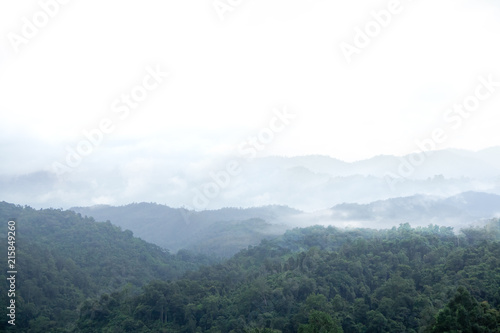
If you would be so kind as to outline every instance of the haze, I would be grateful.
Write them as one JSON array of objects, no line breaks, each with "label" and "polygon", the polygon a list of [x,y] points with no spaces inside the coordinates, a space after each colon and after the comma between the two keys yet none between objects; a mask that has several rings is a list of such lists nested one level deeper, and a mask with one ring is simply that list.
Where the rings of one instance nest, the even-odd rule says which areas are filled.
[{"label": "haze", "polygon": [[[412,181],[442,175],[452,183],[454,178],[469,177],[466,181],[439,190],[444,197],[471,190],[498,193],[497,174],[480,175],[481,169],[445,174],[443,165],[429,167],[423,174],[398,175],[399,159],[370,171],[358,169],[350,175],[336,169],[317,170],[302,163],[267,164],[265,157],[325,156],[325,160],[314,165],[336,161],[356,162],[382,155],[403,156],[416,152],[453,149],[463,155],[500,145],[499,117],[500,47],[496,42],[500,29],[498,4],[492,1],[401,1],[389,18],[383,16],[395,2],[382,1],[338,2],[302,0],[240,2],[221,14],[210,1],[148,1],[119,1],[70,1],[53,10],[53,16],[31,36],[23,36],[25,22],[42,10],[37,1],[9,2],[0,4],[0,92],[0,140],[2,193],[4,200],[41,206],[71,207],[76,205],[113,204],[147,201],[195,209],[283,204],[306,210],[316,210],[344,202],[366,202],[417,193],[436,194]],[[195,206],[195,193],[221,172],[227,172],[230,161],[238,161],[228,183],[205,205]],[[379,31],[360,48],[358,33],[377,19],[383,20]],[[404,177],[407,189],[387,189],[387,173]],[[127,104],[123,97],[134,93],[141,98]],[[344,182],[338,177],[379,177]],[[346,54],[346,43],[357,48],[356,53]],[[368,191],[357,190],[359,184],[368,184]],[[427,166],[435,158],[423,154]],[[71,157],[78,148],[87,153]],[[305,167],[290,172],[288,167]],[[146,83],[145,96],[139,90]]]}]

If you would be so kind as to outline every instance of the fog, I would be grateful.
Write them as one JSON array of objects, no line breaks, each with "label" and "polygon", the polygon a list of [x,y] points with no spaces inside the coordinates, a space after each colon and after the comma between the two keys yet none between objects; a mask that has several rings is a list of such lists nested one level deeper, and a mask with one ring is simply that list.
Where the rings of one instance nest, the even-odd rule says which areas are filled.
[{"label": "fog", "polygon": [[58,3],[48,10],[43,2],[5,3],[0,12],[0,31],[5,38],[0,41],[0,157],[0,199],[17,204],[62,208],[102,204],[125,205],[134,202],[150,202],[197,211],[227,207],[257,207],[269,205],[285,205],[309,213],[327,210],[342,203],[367,204],[382,200],[419,195],[444,199],[471,191],[500,195],[499,67],[500,49],[495,41],[500,30],[498,5],[490,1],[399,2],[396,7],[370,1],[347,3],[311,1],[244,2],[226,12],[213,4],[176,3],[152,0],[142,5],[127,1]]},{"label": "fog", "polygon": [[308,212],[323,210],[344,203],[367,204],[379,200],[420,195],[443,199],[470,191],[500,194],[500,147],[476,152],[453,150],[438,151],[427,155],[423,152],[419,158],[424,162],[418,166],[413,164],[414,156],[380,156],[367,160],[349,163],[323,156],[285,157],[266,157],[250,159],[233,156],[209,160],[179,155],[152,155],[140,147],[136,149],[115,148],[96,152],[78,167],[59,174],[47,169],[19,175],[4,175],[0,177],[2,198],[10,202],[27,204],[37,207],[68,208],[74,206],[89,206],[98,204],[123,205],[134,202],[151,202],[194,210],[219,209],[225,207],[254,207],[270,205],[284,205]]}]

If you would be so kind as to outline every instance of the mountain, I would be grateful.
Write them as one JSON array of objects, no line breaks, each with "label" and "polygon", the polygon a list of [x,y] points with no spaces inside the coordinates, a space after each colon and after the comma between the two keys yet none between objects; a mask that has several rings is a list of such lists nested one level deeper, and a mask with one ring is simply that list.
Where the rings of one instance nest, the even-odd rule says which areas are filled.
[{"label": "mountain", "polygon": [[271,238],[284,233],[288,226],[277,222],[278,219],[282,220],[301,212],[284,206],[270,206],[244,209],[226,208],[217,210],[196,212],[183,209],[176,209],[163,205],[148,203],[137,203],[116,207],[103,205],[88,207],[73,207],[72,210],[83,215],[91,216],[98,220],[108,220],[122,228],[132,230],[136,236],[170,250],[175,251],[186,249],[201,253],[206,253],[220,257],[229,257],[240,250],[252,245],[258,244],[262,239]]},{"label": "mountain", "polygon": [[[88,297],[95,297],[105,292],[109,292],[128,285],[132,291],[152,280],[159,279],[166,280],[179,278],[187,271],[212,262],[205,257],[184,252],[174,255],[159,247],[134,237],[131,231],[124,231],[110,223],[97,222],[92,218],[84,218],[74,212],[52,209],[35,210],[27,206],[19,206],[0,201],[0,219],[2,226],[0,233],[0,247],[7,250],[7,222],[14,219],[15,223],[15,255],[17,275],[16,280],[17,327],[20,331],[29,326],[32,321],[48,321],[55,326],[44,332],[55,331],[54,327],[61,327],[77,318],[77,307]],[[3,287],[7,287],[7,270],[1,270],[0,279]],[[0,300],[3,305],[8,303],[7,294],[2,292]],[[7,268],[7,254],[2,259],[2,266]],[[4,319],[0,325],[6,324]]]},{"label": "mountain", "polygon": [[415,226],[425,226],[432,224],[462,228],[479,223],[483,220],[500,216],[500,195],[478,192],[465,192],[449,197],[441,197],[425,195],[416,195],[376,201],[365,204],[353,203],[344,203],[336,205],[329,209],[309,213],[282,206],[267,206],[244,209],[228,208],[196,212],[150,203],[139,203],[116,207],[103,205],[88,207],[75,207],[71,210],[84,215],[91,216],[97,220],[108,221],[125,229],[132,230],[138,237],[173,251],[184,249],[226,258],[251,245],[256,245],[263,239],[273,238],[294,227],[306,227],[314,225],[349,227],[387,228],[407,222]]},{"label": "mountain", "polygon": [[[260,245],[247,247],[228,259],[216,262],[184,250],[175,255],[133,236],[132,232],[75,212],[56,209],[39,210],[0,202],[0,221],[16,220],[16,331],[25,332],[214,332],[309,332],[327,328],[334,332],[396,331],[400,332],[470,330],[471,320],[476,330],[491,331],[500,324],[498,285],[500,281],[500,220],[491,220],[480,228],[467,228],[455,233],[451,227],[434,225],[412,228],[408,223],[384,230],[316,226],[286,231],[283,235],[261,240]],[[194,239],[225,243],[224,233],[240,244],[239,238],[258,231],[270,223],[254,216],[258,215],[278,223],[281,217],[293,218],[305,213],[285,207],[269,206],[249,210],[235,209],[191,213],[183,222]],[[465,193],[460,196],[440,200],[452,207],[462,207],[470,214],[487,214],[499,198],[482,193]],[[156,204],[135,204],[122,207],[96,207],[92,209],[113,209],[138,223],[144,212],[153,211],[183,219],[179,210]],[[406,207],[405,198],[389,203],[393,212]],[[8,248],[6,224],[0,232],[0,247]],[[359,218],[368,216],[382,203],[374,203],[370,210],[357,209]],[[425,197],[419,202],[414,197],[411,211],[426,205]],[[1,293],[0,304],[9,303],[7,293]],[[9,287],[6,272],[0,273],[5,287]],[[224,215],[232,219],[217,223]],[[460,304],[468,311],[459,314]],[[7,332],[5,320],[0,325]],[[208,230],[202,227],[207,220]]]},{"label": "mountain", "polygon": [[182,280],[166,282],[158,281],[146,285],[139,295],[129,295],[123,292],[117,292],[87,301],[82,305],[77,325],[80,332],[231,332],[280,333],[313,332],[359,333],[370,332],[497,332],[500,325],[500,295],[498,291],[500,280],[500,220],[493,220],[484,228],[465,229],[457,234],[450,228],[433,225],[423,228],[412,228],[407,224],[386,230],[324,228],[319,226],[289,231],[283,236],[240,252],[232,258],[220,264],[188,273]]},{"label": "mountain", "polygon": [[500,216],[500,196],[493,194],[469,191],[446,199],[443,202],[464,210],[472,217],[479,218],[497,217]]},{"label": "mountain", "polygon": [[467,192],[446,198],[441,198],[433,196],[419,195],[377,201],[367,204],[347,203],[336,205],[326,212],[332,224],[345,223],[352,223],[352,225],[373,226],[385,228],[407,222],[415,226],[425,226],[429,224],[436,224],[458,228],[463,228],[479,221],[496,217],[500,217],[500,196],[488,193],[474,192]]},{"label": "mountain", "polygon": [[[500,147],[495,147],[476,152],[454,149],[417,153],[404,156],[376,156],[366,160],[347,162],[324,156],[276,157],[263,157],[246,160],[236,156],[228,156],[224,159],[202,160],[159,155],[152,159],[141,153],[130,152],[127,156],[127,162],[118,166],[91,159],[66,173],[56,174],[49,170],[36,170],[27,174],[19,173],[0,174],[0,197],[11,202],[24,202],[36,207],[55,207],[90,206],[102,204],[119,206],[134,202],[153,202],[167,204],[172,207],[184,207],[188,210],[214,210],[226,207],[258,207],[266,205],[284,205],[310,212],[323,209],[346,202],[365,204],[375,201],[420,194],[447,197],[470,191],[500,194]],[[239,171],[230,176],[226,167],[231,162],[237,163]]]},{"label": "mountain", "polygon": [[271,169],[288,169],[296,167],[303,167],[317,174],[326,174],[333,177],[368,176],[383,178],[389,173],[398,174],[398,169],[402,163],[414,168],[414,172],[406,177],[410,179],[426,179],[438,175],[442,175],[446,178],[455,178],[468,177],[481,179],[499,176],[500,160],[500,147],[494,147],[475,152],[456,149],[451,149],[428,152],[419,152],[403,156],[380,155],[367,159],[349,163],[325,156],[276,157],[266,157],[256,160],[256,164]]}]

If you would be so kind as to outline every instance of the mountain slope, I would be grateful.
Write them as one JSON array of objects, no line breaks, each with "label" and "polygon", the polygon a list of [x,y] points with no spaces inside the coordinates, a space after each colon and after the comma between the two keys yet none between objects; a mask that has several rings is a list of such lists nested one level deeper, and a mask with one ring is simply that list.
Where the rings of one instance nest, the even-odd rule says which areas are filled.
[{"label": "mountain slope", "polygon": [[201,253],[207,253],[222,257],[229,257],[249,245],[256,245],[263,239],[273,238],[294,227],[306,227],[317,224],[322,225],[380,228],[386,228],[408,222],[415,226],[425,226],[432,224],[462,228],[482,220],[500,216],[500,196],[482,192],[466,192],[447,198],[425,195],[417,195],[381,200],[365,204],[353,203],[338,204],[329,209],[311,213],[306,213],[283,206],[269,206],[246,209],[226,208],[218,210],[197,212],[171,208],[167,206],[148,203],[142,203],[116,207],[110,206],[76,207],[71,209],[84,215],[92,216],[99,220],[109,220],[125,229],[129,229],[143,239],[174,251],[186,249]]},{"label": "mountain slope", "polygon": [[299,213],[299,211],[283,206],[270,206],[246,209],[228,208],[217,210],[196,212],[183,209],[175,209],[167,206],[149,203],[140,203],[116,207],[109,206],[75,207],[71,209],[81,214],[91,216],[99,220],[108,220],[117,225],[131,230],[139,237],[173,251],[184,249],[194,250],[203,253],[208,253],[223,257],[228,257],[249,245],[257,245],[261,239],[277,236],[287,230],[286,226],[274,223],[278,218],[282,218]]},{"label": "mountain slope", "polygon": [[[154,279],[176,279],[189,270],[211,262],[200,256],[173,255],[157,246],[134,237],[130,231],[123,231],[109,223],[100,223],[91,218],[83,218],[74,212],[50,209],[38,210],[0,202],[0,219],[2,227],[0,231],[0,248],[7,249],[7,222],[13,218],[16,222],[16,259],[18,275],[16,281],[16,303],[18,307],[18,320],[16,325],[18,329],[26,328],[31,320],[47,320],[59,325],[74,319],[76,307],[88,297],[95,296],[103,292],[109,292],[128,284],[134,289]],[[5,269],[0,274],[1,286],[7,286],[6,273]],[[2,256],[3,267],[7,267],[7,256]],[[7,304],[6,293],[2,293],[2,304]]]},{"label": "mountain slope", "polygon": [[[289,231],[284,236],[243,251],[224,263],[189,273],[180,281],[149,283],[138,296],[116,293],[83,304],[78,324],[80,332],[110,331],[165,332],[267,332],[271,333],[320,332],[345,332],[354,333],[377,332],[497,332],[500,324],[500,294],[497,289],[500,282],[500,221],[494,220],[484,229],[467,229],[457,236],[451,228],[434,226],[413,229],[407,224],[387,230],[356,229],[343,231],[335,228],[314,227]],[[107,313],[106,318],[96,318],[94,314],[96,308]],[[470,312],[460,311],[461,305]],[[465,322],[455,318],[468,318]]]}]

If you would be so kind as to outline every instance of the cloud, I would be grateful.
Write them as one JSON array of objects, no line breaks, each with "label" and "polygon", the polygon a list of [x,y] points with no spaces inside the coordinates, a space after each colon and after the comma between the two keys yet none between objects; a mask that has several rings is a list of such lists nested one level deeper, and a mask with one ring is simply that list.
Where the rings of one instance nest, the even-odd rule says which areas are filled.
[{"label": "cloud", "polygon": [[[258,156],[292,156],[318,154],[353,162],[382,154],[403,155],[417,150],[415,141],[427,137],[431,130],[442,123],[444,111],[474,91],[478,76],[492,73],[500,80],[498,69],[500,23],[497,19],[498,5],[490,1],[401,1],[405,9],[347,65],[338,43],[352,40],[357,30],[373,19],[371,12],[387,8],[388,1],[337,2],[314,0],[244,1],[222,23],[209,3],[149,1],[140,4],[132,1],[89,1],[71,3],[62,9],[51,23],[16,54],[5,38],[0,45],[0,116],[0,153],[5,157],[0,166],[1,177],[22,177],[51,169],[52,162],[66,160],[68,146],[72,147],[85,138],[82,133],[97,127],[104,117],[114,116],[111,107],[114,100],[142,81],[145,66],[159,64],[171,73],[165,84],[155,91],[88,156],[74,174],[49,186],[46,193],[26,194],[30,203],[59,205],[90,204],[115,198],[115,202],[138,201],[157,201],[179,206],[191,202],[193,190],[210,179],[209,172],[219,170],[236,151],[239,144],[268,125],[274,107],[287,104],[297,115],[297,119]],[[326,175],[321,169],[261,171],[248,164],[243,178],[236,180],[212,204],[216,206],[283,202],[311,209],[323,208],[346,198],[355,198],[361,202],[373,199],[372,193],[359,191],[364,186],[385,186],[379,175],[366,179],[363,172],[351,179]],[[496,96],[484,104],[444,146],[477,150],[500,144],[499,117],[500,97]],[[21,32],[22,17],[40,9],[35,2],[0,4],[0,33]],[[493,185],[462,182],[455,186],[449,180],[442,190],[450,193],[471,188],[491,189]],[[401,185],[401,194],[412,193],[414,186],[424,191],[426,186],[411,179],[411,184]],[[415,177],[429,176],[425,167],[418,170]],[[325,197],[319,201],[313,194],[317,188]],[[295,177],[308,182],[286,184]],[[382,191],[381,198],[391,195]]]}]

